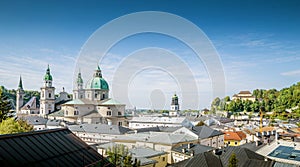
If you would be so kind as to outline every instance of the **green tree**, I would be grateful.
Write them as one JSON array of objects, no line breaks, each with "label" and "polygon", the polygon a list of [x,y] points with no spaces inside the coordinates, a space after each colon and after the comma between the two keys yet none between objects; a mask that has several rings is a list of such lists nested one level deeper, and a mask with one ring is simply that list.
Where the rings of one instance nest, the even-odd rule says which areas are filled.
[{"label": "green tree", "polygon": [[17,121],[24,131],[25,132],[33,131],[34,130],[33,125],[28,124],[27,121],[23,120],[24,119],[21,119],[17,120]]},{"label": "green tree", "polygon": [[230,97],[228,96],[227,95],[224,99],[225,102],[229,102],[230,101]]},{"label": "green tree", "polygon": [[203,121],[199,121],[196,125],[197,126],[201,126],[206,125]]},{"label": "green tree", "polygon": [[7,118],[9,117],[9,113],[10,113],[11,106],[10,102],[4,94],[5,89],[2,85],[2,87],[0,87],[0,122],[1,122]]},{"label": "green tree", "polygon": [[221,100],[219,97],[216,97],[213,101],[211,105],[211,112],[213,112],[214,113],[218,108],[220,104]]},{"label": "green tree", "polygon": [[108,160],[113,164],[116,166],[123,166],[128,167],[137,166],[138,161],[135,162],[137,163],[133,163],[132,157],[129,152],[127,148],[123,145],[122,144],[118,144],[114,146],[107,149]]},{"label": "green tree", "polygon": [[0,134],[9,134],[25,132],[32,131],[33,129],[33,127],[29,125],[24,121],[15,121],[15,119],[13,118],[8,118],[4,120],[0,123]]},{"label": "green tree", "polygon": [[238,159],[236,158],[236,154],[234,153],[232,153],[229,159],[229,162],[228,167],[238,167]]}]

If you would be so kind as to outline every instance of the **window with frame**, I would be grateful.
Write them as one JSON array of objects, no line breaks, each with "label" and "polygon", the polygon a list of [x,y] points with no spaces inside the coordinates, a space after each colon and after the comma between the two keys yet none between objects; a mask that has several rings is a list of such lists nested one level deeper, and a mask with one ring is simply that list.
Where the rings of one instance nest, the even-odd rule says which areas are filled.
[{"label": "window with frame", "polygon": [[118,112],[118,115],[121,116],[123,114],[120,112]]},{"label": "window with frame", "polygon": [[111,111],[107,111],[107,115],[110,116],[112,115]]}]

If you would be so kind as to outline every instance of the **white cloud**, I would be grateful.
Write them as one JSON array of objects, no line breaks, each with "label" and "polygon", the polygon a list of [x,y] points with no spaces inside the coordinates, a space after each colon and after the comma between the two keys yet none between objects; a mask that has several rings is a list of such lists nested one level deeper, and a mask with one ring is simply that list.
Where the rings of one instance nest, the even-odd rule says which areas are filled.
[{"label": "white cloud", "polygon": [[286,76],[298,76],[296,77],[300,76],[300,70],[295,70],[293,71],[289,71],[280,73],[281,75]]}]

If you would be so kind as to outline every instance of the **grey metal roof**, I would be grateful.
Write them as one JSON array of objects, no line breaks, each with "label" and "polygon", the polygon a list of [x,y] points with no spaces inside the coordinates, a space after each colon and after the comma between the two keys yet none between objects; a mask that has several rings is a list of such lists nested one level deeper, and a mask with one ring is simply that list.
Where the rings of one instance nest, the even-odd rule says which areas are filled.
[{"label": "grey metal roof", "polygon": [[146,132],[144,133],[130,134],[118,136],[112,140],[115,141],[140,141],[152,143],[158,143],[162,144],[171,145],[184,142],[191,142],[197,140],[197,137],[185,134],[174,134],[162,132],[152,132],[148,133]]},{"label": "grey metal roof", "polygon": [[165,127],[159,126],[161,127],[158,127],[161,133],[162,132],[173,132],[181,128],[182,127]]},{"label": "grey metal roof", "polygon": [[269,159],[266,162],[264,157],[246,148],[238,147],[227,147],[222,153],[220,156],[220,160],[213,152],[206,152],[195,155],[194,157],[180,162],[173,165],[173,166],[190,167],[198,167],[200,163],[202,165],[200,166],[209,167],[217,167],[228,166],[229,159],[232,154],[235,153],[238,161],[238,166],[241,167],[272,167],[274,163],[274,162]]},{"label": "grey metal roof", "polygon": [[184,154],[191,155],[192,152],[194,155],[199,154],[201,153],[210,151],[214,149],[214,147],[207,146],[199,144],[192,144],[191,142],[190,147],[191,148],[188,148],[188,144],[186,144],[176,147],[175,147],[171,150],[174,151],[178,152],[183,153],[182,150],[183,149],[185,150]]},{"label": "grey metal roof", "polygon": [[165,152],[161,151],[156,151],[152,149],[148,148],[133,148],[135,149],[130,149],[129,151],[132,155],[132,157],[140,157],[149,158],[162,155],[166,154]]},{"label": "grey metal roof", "polygon": [[97,117],[98,118],[102,117],[99,113],[98,111],[94,110],[90,112],[83,116],[85,118],[93,118]]},{"label": "grey metal roof", "polygon": [[60,120],[48,120],[46,124],[48,126],[60,126],[62,121]]},{"label": "grey metal roof", "polygon": [[256,147],[256,143],[254,142],[248,142],[250,143],[246,143],[240,146],[241,147],[246,148],[252,151],[256,151],[265,146],[267,144],[261,144],[257,146]]},{"label": "grey metal roof", "polygon": [[18,119],[24,119],[22,120],[27,121],[28,124],[33,125],[46,125],[47,121],[48,120],[44,118],[39,116],[22,116],[17,118]]},{"label": "grey metal roof", "polygon": [[209,152],[205,152],[205,153],[198,154],[194,156],[194,157],[177,163],[172,165],[172,166],[177,167],[200,167],[198,166],[205,167],[223,167],[218,157],[213,154]]},{"label": "grey metal roof", "polygon": [[184,142],[189,142],[197,140],[198,139],[190,135],[184,134],[175,134],[163,133],[159,133],[155,134],[155,133],[150,134],[150,135],[146,141],[153,143],[159,143],[166,144],[170,145],[179,143]]},{"label": "grey metal roof", "polygon": [[74,132],[85,132],[92,133],[109,134],[114,134],[119,135],[124,134],[130,131],[130,129],[125,127],[115,125],[99,124],[83,124],[79,125],[74,125],[68,126],[69,129]]},{"label": "grey metal roof", "polygon": [[297,165],[293,164],[282,163],[280,162],[275,162],[273,167],[297,167]]},{"label": "grey metal roof", "polygon": [[205,126],[196,126],[190,129],[191,131],[192,132],[197,135],[198,135],[199,138],[202,139],[208,138],[220,135],[224,134],[223,133],[217,130],[215,130],[211,128],[204,125]]},{"label": "grey metal roof", "polygon": [[68,129],[54,129],[48,130],[37,131],[25,133],[21,133],[6,135],[0,135],[0,162],[1,166],[45,166],[87,166],[95,163],[109,166],[113,166],[104,158],[93,149],[76,136]]},{"label": "grey metal roof", "polygon": [[230,146],[225,149],[225,152],[222,153],[221,158],[224,165],[224,166],[228,166],[229,159],[232,154],[235,153],[238,160],[238,166],[243,167],[245,166],[250,167],[268,167],[272,166],[274,162],[269,159],[267,160],[269,161],[265,161],[265,157],[250,150],[246,148],[240,147],[236,147]]},{"label": "grey metal roof", "polygon": [[49,116],[53,116],[62,117],[64,116],[64,111],[62,110],[58,110],[60,111],[56,111],[50,114],[49,115]]},{"label": "grey metal roof", "polygon": [[135,132],[139,133],[148,132],[173,132],[181,128],[182,127],[169,127],[158,126],[154,127],[149,127],[136,129],[130,133],[135,133]]},{"label": "grey metal roof", "polygon": [[28,109],[37,109],[37,100],[35,96],[33,96],[21,109],[27,110]]}]

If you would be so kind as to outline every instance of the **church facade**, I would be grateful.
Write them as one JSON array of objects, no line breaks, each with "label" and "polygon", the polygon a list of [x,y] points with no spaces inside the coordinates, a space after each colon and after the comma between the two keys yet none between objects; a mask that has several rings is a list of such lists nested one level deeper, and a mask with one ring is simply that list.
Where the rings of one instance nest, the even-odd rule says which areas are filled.
[{"label": "church facade", "polygon": [[125,109],[125,105],[109,97],[109,85],[102,76],[101,68],[98,66],[95,71],[92,78],[88,81],[85,87],[80,71],[78,74],[77,79],[77,84],[73,92],[73,99],[69,99],[67,92],[63,90],[57,98],[55,95],[55,88],[52,84],[53,80],[49,66],[43,79],[44,83],[40,90],[41,90],[40,97],[40,102],[38,106],[36,97],[32,97],[25,105],[23,103],[24,93],[21,76],[20,79],[18,89],[17,88],[16,111],[18,116],[24,116],[37,115],[51,119],[62,120],[68,122],[80,124],[83,123],[96,124],[94,123],[114,125],[126,126],[127,122],[124,115]]}]

